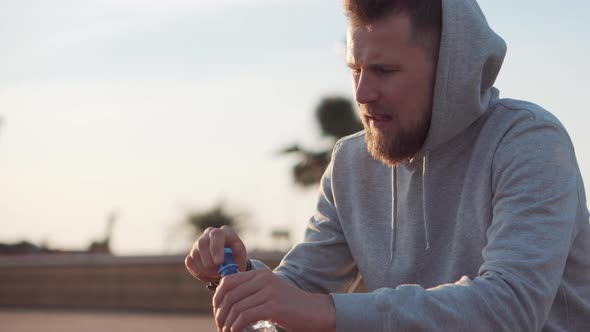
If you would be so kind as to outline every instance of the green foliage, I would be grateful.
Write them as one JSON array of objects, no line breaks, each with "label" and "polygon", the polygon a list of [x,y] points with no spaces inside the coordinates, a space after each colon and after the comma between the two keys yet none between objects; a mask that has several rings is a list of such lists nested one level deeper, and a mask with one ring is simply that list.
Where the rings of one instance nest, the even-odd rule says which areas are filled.
[{"label": "green foliage", "polygon": [[197,234],[201,234],[209,227],[219,228],[225,225],[231,226],[235,229],[238,228],[238,215],[231,215],[226,211],[221,203],[208,210],[188,213],[186,217],[186,223],[192,227],[196,232]]},{"label": "green foliage", "polygon": [[[363,125],[358,118],[351,101],[343,97],[325,97],[320,102],[315,112],[316,117],[323,136],[329,137],[333,138],[333,144],[339,139],[357,132],[363,129]],[[317,152],[305,149],[296,144],[292,144],[284,148],[279,152],[282,154],[288,154],[297,153],[300,157],[300,161],[293,167],[292,172],[295,183],[302,186],[307,187],[317,184],[321,179],[321,177],[330,161],[331,153],[333,146],[326,150]]]},{"label": "green foliage", "polygon": [[316,109],[316,118],[324,136],[330,136],[338,139],[362,130],[363,127],[357,116],[352,104],[347,98],[341,97],[324,97]]}]

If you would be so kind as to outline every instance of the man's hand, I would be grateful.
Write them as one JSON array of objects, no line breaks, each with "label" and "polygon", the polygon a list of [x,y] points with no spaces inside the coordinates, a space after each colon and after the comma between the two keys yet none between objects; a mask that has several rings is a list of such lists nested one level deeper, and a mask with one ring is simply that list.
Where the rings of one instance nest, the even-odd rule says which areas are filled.
[{"label": "man's hand", "polygon": [[216,290],[213,300],[214,313],[218,331],[227,332],[240,332],[248,326],[261,320],[269,320],[290,331],[335,331],[335,323],[336,319],[334,305],[330,296],[326,294],[315,294],[306,292],[294,286],[277,276],[268,269],[260,269],[224,277]]},{"label": "man's hand", "polygon": [[230,226],[223,226],[220,228],[207,228],[193,246],[191,251],[185,259],[185,265],[188,271],[195,277],[203,281],[216,282],[220,281],[220,276],[218,272],[218,265],[223,263],[224,259],[224,248],[228,247],[232,248],[234,260],[238,266],[240,271],[245,271],[246,266],[247,252],[243,243],[235,231]]}]

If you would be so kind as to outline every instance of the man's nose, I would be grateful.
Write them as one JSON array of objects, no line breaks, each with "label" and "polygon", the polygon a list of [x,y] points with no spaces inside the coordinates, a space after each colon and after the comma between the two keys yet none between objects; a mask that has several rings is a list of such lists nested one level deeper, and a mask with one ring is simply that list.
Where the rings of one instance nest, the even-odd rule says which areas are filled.
[{"label": "man's nose", "polygon": [[356,84],[355,89],[355,98],[358,104],[369,104],[375,102],[378,98],[378,90],[375,84],[375,80],[370,77],[364,72],[359,75],[358,80],[354,83]]}]

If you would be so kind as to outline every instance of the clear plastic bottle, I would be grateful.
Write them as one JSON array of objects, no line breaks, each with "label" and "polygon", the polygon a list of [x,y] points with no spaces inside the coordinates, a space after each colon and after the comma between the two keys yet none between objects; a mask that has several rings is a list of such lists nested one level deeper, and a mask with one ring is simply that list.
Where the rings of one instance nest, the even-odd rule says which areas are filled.
[{"label": "clear plastic bottle", "polygon": [[[219,265],[218,270],[219,274],[223,277],[228,275],[235,274],[239,272],[237,264],[233,260],[233,252],[231,248],[224,248],[224,263]],[[275,324],[271,322],[267,321],[260,321],[246,328],[241,332],[278,332]]]}]

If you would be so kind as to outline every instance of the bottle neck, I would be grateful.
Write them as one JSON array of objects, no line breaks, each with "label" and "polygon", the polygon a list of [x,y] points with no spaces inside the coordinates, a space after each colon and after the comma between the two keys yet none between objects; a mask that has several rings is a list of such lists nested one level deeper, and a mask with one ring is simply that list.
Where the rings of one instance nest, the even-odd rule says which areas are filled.
[{"label": "bottle neck", "polygon": [[224,276],[235,274],[239,272],[237,264],[233,263],[229,263],[231,264],[226,264],[220,265],[219,269],[218,270],[219,274],[223,277],[226,277]]}]

